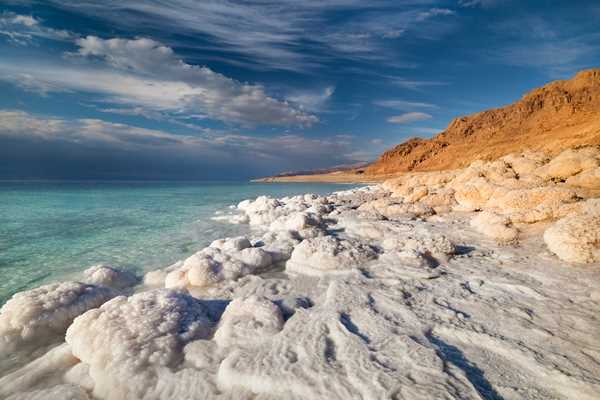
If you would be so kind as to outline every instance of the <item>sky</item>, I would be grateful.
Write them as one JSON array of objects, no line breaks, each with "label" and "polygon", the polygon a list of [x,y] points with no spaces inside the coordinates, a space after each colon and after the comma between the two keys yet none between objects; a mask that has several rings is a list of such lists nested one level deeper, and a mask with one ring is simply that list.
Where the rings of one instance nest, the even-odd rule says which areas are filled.
[{"label": "sky", "polygon": [[255,0],[251,1],[171,0],[0,0],[0,179],[78,179],[239,180],[290,171],[352,164],[374,160],[381,152],[411,137],[430,137],[442,131],[453,118],[516,101],[529,90],[556,79],[569,78],[579,70],[600,66],[600,1],[442,0]]}]

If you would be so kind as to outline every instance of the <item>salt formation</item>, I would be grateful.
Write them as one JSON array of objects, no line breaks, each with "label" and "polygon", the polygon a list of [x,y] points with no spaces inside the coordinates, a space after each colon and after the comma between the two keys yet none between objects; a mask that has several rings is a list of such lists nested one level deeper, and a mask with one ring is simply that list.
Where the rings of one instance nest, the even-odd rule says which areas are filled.
[{"label": "salt formation", "polygon": [[225,280],[235,280],[247,275],[263,270],[273,264],[273,257],[269,252],[259,247],[254,247],[246,237],[236,237],[216,240],[208,247],[187,258],[182,263],[178,263],[167,269],[166,275],[154,272],[144,280],[149,283],[158,283],[164,275],[165,288],[177,288],[181,289],[192,286],[197,287],[209,287]]},{"label": "salt formation", "polygon": [[239,345],[252,346],[269,339],[269,337],[279,332],[283,327],[284,322],[280,309],[272,302],[267,299],[253,296],[246,299],[236,298],[227,307],[221,318],[220,324],[213,338],[219,346],[225,347],[233,345]]},{"label": "salt formation", "polygon": [[[306,399],[525,399],[596,400],[600,391],[600,361],[597,311],[600,304],[600,187],[598,179],[600,152],[594,147],[567,150],[554,158],[538,153],[511,154],[494,161],[477,161],[465,168],[453,171],[408,173],[379,185],[340,191],[327,196],[308,194],[277,199],[264,196],[241,202],[216,216],[220,221],[249,225],[249,235],[216,240],[200,251],[161,270],[148,272],[139,286],[131,274],[106,266],[95,266],[84,272],[84,283],[53,284],[16,295],[1,309],[0,328],[4,347],[30,352],[31,358],[13,357],[0,380],[0,398],[148,399],[268,399],[279,398]],[[54,339],[52,350],[44,346],[48,331]],[[66,329],[66,343],[59,342]]]},{"label": "salt formation", "polygon": [[83,281],[89,284],[98,285],[109,287],[116,289],[123,289],[135,285],[138,281],[135,275],[127,271],[121,270],[107,265],[99,264],[91,267],[84,271],[84,277]]},{"label": "salt formation", "polygon": [[287,271],[300,273],[317,276],[329,274],[333,274],[346,273],[352,269],[364,265],[376,257],[376,253],[370,247],[363,244],[348,240],[342,240],[332,236],[327,236],[323,238],[313,238],[305,240],[295,247],[290,259],[286,264]]},{"label": "salt formation", "polygon": [[187,295],[166,290],[154,290],[137,294],[128,298],[121,296],[115,298],[96,309],[91,310],[77,318],[69,328],[66,335],[66,341],[70,346],[74,355],[89,368],[89,374],[94,383],[92,392],[94,396],[104,399],[122,399],[161,398],[160,390],[165,390],[164,395],[169,396],[168,387],[163,387],[156,381],[162,376],[168,377],[182,360],[181,353],[185,343],[209,336],[212,324],[202,303]]},{"label": "salt formation", "polygon": [[111,289],[77,282],[62,282],[49,284],[30,290],[18,293],[8,300],[0,310],[0,352],[6,354],[28,344],[37,345],[54,341],[64,333],[75,317],[79,316],[88,310],[99,306],[115,294]]},{"label": "salt formation", "polygon": [[585,263],[600,262],[600,201],[596,199],[586,202],[581,212],[571,214],[561,219],[545,231],[544,236],[544,240],[550,250],[564,260],[570,262]]}]

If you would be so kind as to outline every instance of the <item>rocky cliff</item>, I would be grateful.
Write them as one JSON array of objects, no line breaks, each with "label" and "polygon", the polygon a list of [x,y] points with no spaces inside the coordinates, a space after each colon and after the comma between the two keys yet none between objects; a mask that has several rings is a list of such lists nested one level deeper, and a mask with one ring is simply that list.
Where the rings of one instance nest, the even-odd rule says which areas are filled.
[{"label": "rocky cliff", "polygon": [[463,167],[478,159],[493,160],[510,153],[519,152],[526,150],[541,151],[550,155],[554,155],[565,149],[585,145],[600,145],[600,68],[580,72],[572,79],[553,82],[530,92],[517,102],[501,108],[484,111],[469,116],[457,118],[451,122],[445,131],[430,139],[411,139],[387,151],[365,170],[365,175],[385,175],[409,171],[426,171],[450,169]]}]

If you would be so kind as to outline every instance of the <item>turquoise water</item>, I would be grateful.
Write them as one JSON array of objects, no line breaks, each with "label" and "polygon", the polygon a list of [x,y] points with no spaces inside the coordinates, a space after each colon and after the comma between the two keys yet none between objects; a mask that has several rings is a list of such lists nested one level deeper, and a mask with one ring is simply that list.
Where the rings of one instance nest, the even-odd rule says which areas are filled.
[{"label": "turquoise water", "polygon": [[141,272],[166,266],[204,247],[214,239],[243,233],[246,227],[210,220],[216,210],[225,210],[228,205],[264,194],[278,197],[309,192],[321,194],[344,189],[346,186],[327,184],[291,184],[163,182],[0,182],[0,305],[13,293],[77,273],[94,264],[105,263]]}]

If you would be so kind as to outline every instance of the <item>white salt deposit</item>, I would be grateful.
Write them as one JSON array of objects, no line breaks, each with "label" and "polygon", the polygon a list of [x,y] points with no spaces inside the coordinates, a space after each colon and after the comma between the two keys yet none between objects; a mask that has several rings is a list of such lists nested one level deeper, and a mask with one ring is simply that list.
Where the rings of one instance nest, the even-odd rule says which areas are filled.
[{"label": "white salt deposit", "polygon": [[407,174],[379,185],[343,191],[327,196],[305,195],[275,199],[264,196],[243,202],[215,216],[221,221],[251,225],[248,237],[225,238],[164,269],[147,273],[140,287],[133,276],[110,266],[95,266],[84,273],[82,281],[53,284],[15,295],[0,311],[1,354],[12,354],[0,369],[0,397],[15,399],[370,399],[572,399],[597,400],[600,389],[600,323],[597,316],[600,301],[600,208],[598,174],[600,155],[596,147],[568,151],[552,159],[537,153],[512,154],[492,162],[477,161],[463,170]]},{"label": "white salt deposit", "polygon": [[99,306],[116,294],[110,288],[75,282],[63,282],[50,284],[15,294],[0,310],[0,353],[5,354],[14,351],[27,344],[39,345],[41,343],[48,343],[63,335],[74,318],[88,310]]},{"label": "white salt deposit", "polygon": [[109,287],[116,289],[123,289],[135,285],[138,281],[135,275],[129,272],[106,265],[100,264],[91,267],[84,271],[84,283]]}]

